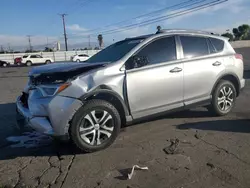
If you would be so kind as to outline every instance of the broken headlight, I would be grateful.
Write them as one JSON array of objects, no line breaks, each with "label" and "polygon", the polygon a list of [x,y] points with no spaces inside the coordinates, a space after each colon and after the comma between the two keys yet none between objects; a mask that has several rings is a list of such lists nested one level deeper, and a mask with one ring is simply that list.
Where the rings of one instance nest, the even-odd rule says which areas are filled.
[{"label": "broken headlight", "polygon": [[65,83],[61,85],[59,85],[53,86],[55,85],[49,86],[51,85],[45,86],[40,86],[39,89],[44,97],[53,96],[61,92],[67,88],[70,84],[71,83]]}]

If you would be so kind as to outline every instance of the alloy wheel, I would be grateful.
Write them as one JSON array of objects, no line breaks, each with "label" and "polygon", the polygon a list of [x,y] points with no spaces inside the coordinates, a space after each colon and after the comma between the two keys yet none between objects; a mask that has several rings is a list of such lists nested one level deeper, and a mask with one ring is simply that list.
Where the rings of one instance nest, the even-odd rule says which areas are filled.
[{"label": "alloy wheel", "polygon": [[85,116],[82,120],[79,128],[79,132],[81,137],[83,141],[90,145],[100,145],[106,141],[110,138],[113,132],[114,128],[114,124],[112,116],[106,111],[104,110],[93,110]]},{"label": "alloy wheel", "polygon": [[232,88],[228,86],[224,86],[220,89],[218,99],[218,106],[221,111],[227,111],[232,108],[234,100],[234,94]]}]

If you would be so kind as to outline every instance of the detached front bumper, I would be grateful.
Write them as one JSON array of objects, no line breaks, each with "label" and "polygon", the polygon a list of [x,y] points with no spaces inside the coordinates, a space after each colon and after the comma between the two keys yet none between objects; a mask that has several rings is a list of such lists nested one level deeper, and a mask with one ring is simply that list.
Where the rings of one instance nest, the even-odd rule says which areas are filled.
[{"label": "detached front bumper", "polygon": [[[52,99],[48,100],[48,103],[44,103],[44,99],[41,103],[39,99],[33,100],[35,99],[29,100],[27,106],[21,101],[21,97],[22,96],[18,97],[16,102],[17,112],[17,123],[21,126],[27,125],[36,131],[40,132],[40,133],[52,136],[61,137],[68,137],[69,122],[73,117],[75,112],[82,106],[82,102],[80,100],[67,97],[60,96],[56,96]],[[42,112],[42,117],[35,113],[39,112],[39,107]],[[29,106],[33,106],[30,108],[29,110]]]},{"label": "detached front bumper", "polygon": [[47,135],[51,135],[51,136],[55,135],[54,131],[51,124],[50,123],[46,117],[33,117],[31,114],[29,109],[24,106],[20,99],[22,97],[18,97],[17,100],[16,104],[17,110],[17,122],[20,126],[24,126],[25,124],[29,126],[33,129],[39,132]]}]

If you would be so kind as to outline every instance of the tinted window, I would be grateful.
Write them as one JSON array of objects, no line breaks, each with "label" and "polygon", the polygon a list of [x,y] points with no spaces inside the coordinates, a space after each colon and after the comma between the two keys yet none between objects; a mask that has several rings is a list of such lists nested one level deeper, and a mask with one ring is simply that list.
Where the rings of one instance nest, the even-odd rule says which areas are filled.
[{"label": "tinted window", "polygon": [[169,61],[176,60],[176,49],[175,38],[173,37],[169,37],[165,38],[159,39],[151,43],[144,48],[138,53],[136,54],[139,56],[143,56],[147,58],[149,64],[155,64]]},{"label": "tinted window", "polygon": [[30,58],[36,58],[36,55],[31,55]]},{"label": "tinted window", "polygon": [[215,48],[209,39],[207,39],[207,42],[209,49],[210,54],[216,53],[217,52]]},{"label": "tinted window", "polygon": [[194,57],[207,55],[209,54],[207,40],[206,42],[206,38],[200,37],[182,36],[180,36],[181,41],[183,49],[185,59],[186,58],[190,58]]},{"label": "tinted window", "polygon": [[217,52],[219,52],[223,50],[224,48],[224,41],[218,39],[212,38],[210,38],[211,41]]},{"label": "tinted window", "polygon": [[144,40],[140,39],[127,39],[129,40],[124,40],[116,43],[102,50],[98,53],[93,56],[86,61],[92,63],[105,62],[113,62],[118,60],[125,56],[125,55],[142,41]]},{"label": "tinted window", "polygon": [[81,54],[77,56],[81,57],[88,57],[88,55],[84,54]]},{"label": "tinted window", "polygon": [[29,55],[24,55],[23,58],[27,58],[28,56]]}]

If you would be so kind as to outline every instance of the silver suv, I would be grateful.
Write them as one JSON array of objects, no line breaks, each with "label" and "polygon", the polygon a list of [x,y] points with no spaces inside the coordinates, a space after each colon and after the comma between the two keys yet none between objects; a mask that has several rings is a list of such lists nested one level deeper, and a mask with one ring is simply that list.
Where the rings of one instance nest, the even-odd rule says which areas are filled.
[{"label": "silver suv", "polygon": [[227,39],[207,32],[184,30],[163,30],[156,34],[125,39],[110,46],[90,58],[86,63],[80,64],[67,63],[47,65],[33,68],[29,74],[30,79],[22,94],[17,100],[17,115],[19,124],[27,123],[35,130],[48,135],[71,139],[77,147],[88,152],[93,152],[108,147],[116,138],[122,126],[134,120],[173,110],[181,110],[198,105],[205,106],[216,115],[227,115],[235,105],[236,98],[245,84],[243,77],[243,59],[240,54],[236,54]]}]

